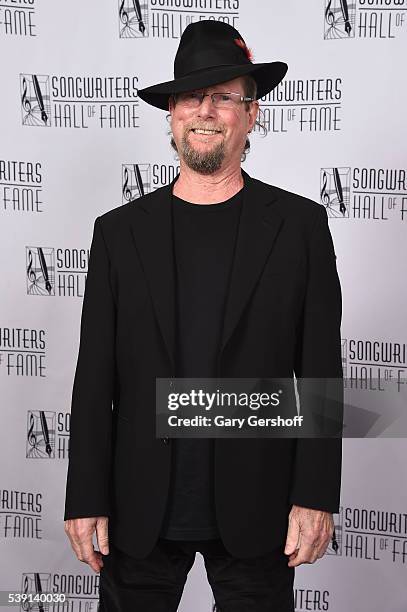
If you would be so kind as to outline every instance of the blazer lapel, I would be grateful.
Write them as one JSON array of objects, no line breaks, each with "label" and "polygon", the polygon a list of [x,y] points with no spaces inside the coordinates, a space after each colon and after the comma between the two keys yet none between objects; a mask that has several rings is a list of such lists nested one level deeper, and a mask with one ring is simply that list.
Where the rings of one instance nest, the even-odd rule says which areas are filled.
[{"label": "blazer lapel", "polygon": [[[171,195],[173,186],[178,177],[178,174],[171,183],[134,203],[131,219],[131,228],[137,249],[148,283],[155,313],[172,367],[175,372],[175,262],[172,236]],[[278,198],[273,188],[252,178],[242,169],[245,187],[238,233],[231,273],[228,295],[225,306],[223,326],[218,359],[236,327],[269,255],[283,219],[273,206],[269,206]]]},{"label": "blazer lapel", "polygon": [[220,343],[219,358],[236,327],[270,253],[283,219],[274,207],[270,206],[277,198],[273,188],[265,184],[255,180],[242,169],[242,173],[245,183],[245,188],[238,233],[232,268],[228,295],[225,308],[222,334]]},{"label": "blazer lapel", "polygon": [[172,187],[178,176],[171,183],[147,195],[134,203],[133,212],[131,219],[131,227],[136,246],[149,287],[156,317],[162,334],[173,371],[175,371],[175,285],[171,207],[171,197]]}]

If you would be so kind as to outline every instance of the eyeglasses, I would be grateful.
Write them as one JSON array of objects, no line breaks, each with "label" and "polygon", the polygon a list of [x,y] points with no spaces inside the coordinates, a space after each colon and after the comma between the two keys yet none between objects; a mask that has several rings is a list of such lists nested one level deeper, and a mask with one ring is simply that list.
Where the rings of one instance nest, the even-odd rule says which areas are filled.
[{"label": "eyeglasses", "polygon": [[199,108],[205,96],[210,96],[213,104],[215,108],[228,109],[232,108],[243,102],[253,101],[254,98],[243,96],[240,94],[232,92],[218,92],[210,94],[206,94],[198,92],[181,92],[174,95],[176,101],[183,106],[189,108]]}]

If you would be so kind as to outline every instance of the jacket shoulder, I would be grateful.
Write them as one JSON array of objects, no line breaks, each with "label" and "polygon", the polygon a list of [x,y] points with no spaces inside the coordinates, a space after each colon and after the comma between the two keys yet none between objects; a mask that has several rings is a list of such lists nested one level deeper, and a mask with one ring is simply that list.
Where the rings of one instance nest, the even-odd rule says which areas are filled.
[{"label": "jacket shoulder", "polygon": [[259,186],[267,190],[276,198],[282,202],[285,206],[300,209],[306,209],[309,213],[309,207],[316,207],[323,208],[317,202],[307,197],[275,185],[271,184],[255,179]]},{"label": "jacket shoulder", "polygon": [[99,215],[98,216],[100,220],[103,224],[107,224],[112,223],[116,220],[122,219],[127,217],[131,210],[138,206],[142,203],[146,203],[152,196],[162,189],[162,187],[152,192],[148,193],[138,198],[133,199],[123,204],[118,205]]},{"label": "jacket shoulder", "polygon": [[166,185],[132,200],[124,204],[119,205],[97,216],[98,217],[103,229],[112,228],[123,223],[126,223],[129,217],[136,207],[147,205],[151,199],[156,198],[159,193],[169,187]]},{"label": "jacket shoulder", "polygon": [[301,222],[312,225],[319,218],[327,214],[324,206],[313,200],[307,197],[274,185],[256,179],[263,189],[267,190],[272,197],[274,206],[278,209],[278,211],[284,218],[291,217],[295,218]]}]

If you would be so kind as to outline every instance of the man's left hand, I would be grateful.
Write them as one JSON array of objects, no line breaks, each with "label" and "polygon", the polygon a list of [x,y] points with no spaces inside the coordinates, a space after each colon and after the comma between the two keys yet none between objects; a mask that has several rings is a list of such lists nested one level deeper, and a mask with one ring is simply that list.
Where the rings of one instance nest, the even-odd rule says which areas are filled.
[{"label": "man's left hand", "polygon": [[289,523],[285,548],[284,553],[289,556],[288,567],[296,567],[303,563],[313,563],[324,555],[332,536],[334,528],[334,522],[332,513],[295,505],[293,505],[289,515]]}]

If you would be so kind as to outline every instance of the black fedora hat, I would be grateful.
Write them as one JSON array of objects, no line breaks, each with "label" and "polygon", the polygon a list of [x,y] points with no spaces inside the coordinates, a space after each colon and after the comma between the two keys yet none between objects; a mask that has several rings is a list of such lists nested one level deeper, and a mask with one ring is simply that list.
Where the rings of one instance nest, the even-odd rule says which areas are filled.
[{"label": "black fedora hat", "polygon": [[168,112],[168,102],[170,94],[202,88],[228,81],[241,76],[250,74],[255,80],[257,84],[257,99],[261,98],[279,84],[286,74],[288,67],[286,63],[278,61],[254,64],[252,60],[252,54],[238,31],[230,25],[223,22],[211,20],[204,20],[187,25],[182,35],[174,62],[174,80],[164,82],[138,90],[139,97],[147,103]]}]

